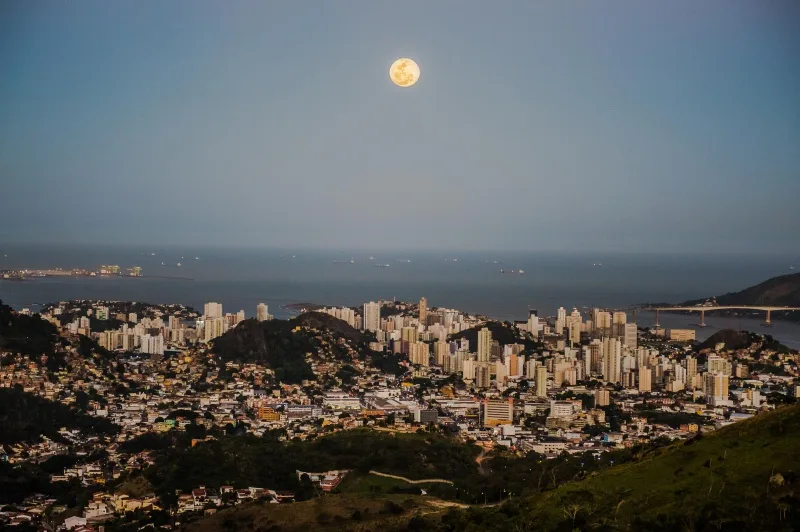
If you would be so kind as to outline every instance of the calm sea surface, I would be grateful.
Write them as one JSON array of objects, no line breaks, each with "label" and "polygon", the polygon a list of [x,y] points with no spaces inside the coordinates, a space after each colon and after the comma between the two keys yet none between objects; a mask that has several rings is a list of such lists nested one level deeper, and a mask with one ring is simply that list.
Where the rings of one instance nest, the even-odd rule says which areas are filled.
[{"label": "calm sea surface", "polygon": [[[529,307],[538,309],[541,315],[552,315],[560,305],[567,308],[596,306],[620,308],[643,302],[677,302],[743,289],[777,275],[790,273],[789,266],[797,264],[798,258],[790,255],[769,257],[510,253],[297,251],[176,248],[0,246],[0,269],[27,268],[76,268],[97,269],[100,264],[119,264],[123,269],[140,265],[146,277],[44,278],[20,282],[0,281],[0,299],[15,308],[28,307],[35,311],[43,303],[73,299],[131,300],[158,303],[183,303],[200,309],[205,301],[221,301],[226,312],[242,309],[251,317],[260,301],[269,304],[271,313],[281,318],[289,315],[280,306],[300,302],[354,306],[369,300],[390,299],[415,300],[424,295],[432,306],[443,306],[503,319],[525,319]],[[800,323],[775,322],[771,328],[763,328],[761,320],[707,317],[708,328],[698,330],[698,338],[705,338],[721,327],[767,332],[789,345],[800,348]],[[661,315],[661,324],[667,327],[691,326],[699,320],[694,316]],[[652,315],[642,312],[636,315],[640,326],[652,323]],[[500,269],[524,269],[524,275],[500,273]],[[354,258],[355,264],[337,262]],[[373,266],[377,264],[390,264],[388,268]],[[182,276],[193,280],[168,279]]]}]

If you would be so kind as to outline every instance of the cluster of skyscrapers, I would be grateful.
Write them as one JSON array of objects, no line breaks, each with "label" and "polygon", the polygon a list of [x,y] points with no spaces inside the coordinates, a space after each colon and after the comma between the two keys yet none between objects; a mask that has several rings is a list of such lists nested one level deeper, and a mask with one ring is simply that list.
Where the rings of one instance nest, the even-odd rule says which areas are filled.
[{"label": "cluster of skyscrapers", "polygon": [[[234,314],[229,313],[223,314],[222,303],[210,302],[204,305],[204,311],[203,315],[196,323],[196,328],[198,335],[202,335],[203,341],[208,342],[222,335],[242,321],[246,319],[244,309]],[[273,318],[269,313],[267,304],[262,303],[258,303],[256,313],[256,319],[259,321],[266,321]]]},{"label": "cluster of skyscrapers", "polygon": [[528,381],[534,395],[546,398],[548,389],[572,385],[592,377],[601,377],[604,381],[645,392],[657,386],[668,391],[703,389],[710,403],[727,401],[727,372],[711,357],[706,374],[698,374],[697,361],[692,355],[679,360],[663,355],[657,350],[638,346],[638,325],[628,321],[627,312],[592,309],[586,320],[577,308],[568,314],[565,308],[559,308],[553,321],[541,320],[534,309],[529,312],[528,320],[513,324],[522,333],[551,347],[547,350],[535,352],[526,351],[522,343],[500,344],[493,339],[491,329],[487,327],[478,330],[477,345],[471,346],[466,338],[448,341],[448,336],[475,324],[469,317],[446,309],[429,309],[427,299],[422,298],[417,307],[417,320],[407,315],[381,316],[382,303],[378,302],[365,303],[361,317],[353,309],[324,309],[330,313],[347,320],[352,326],[376,333],[375,349],[407,354],[410,363],[416,367],[421,375],[435,367],[444,374],[459,374],[465,382],[479,389],[494,387],[502,390],[516,380],[523,379]]}]

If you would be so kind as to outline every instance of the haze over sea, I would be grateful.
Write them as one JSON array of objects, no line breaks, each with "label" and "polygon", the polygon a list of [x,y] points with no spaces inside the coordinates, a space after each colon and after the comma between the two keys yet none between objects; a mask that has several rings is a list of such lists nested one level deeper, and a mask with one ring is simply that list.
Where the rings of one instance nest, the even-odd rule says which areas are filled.
[{"label": "haze over sea", "polygon": [[[0,269],[85,268],[95,270],[102,264],[117,264],[123,269],[141,265],[144,278],[114,277],[39,278],[20,282],[0,281],[0,299],[17,309],[28,307],[35,312],[44,303],[74,299],[132,300],[154,303],[180,303],[201,309],[205,301],[221,302],[226,312],[242,310],[252,317],[259,302],[267,303],[275,317],[287,317],[291,314],[281,306],[303,302],[352,307],[370,300],[387,299],[416,300],[425,295],[432,306],[450,307],[503,320],[525,319],[529,307],[538,309],[540,317],[554,314],[558,306],[623,308],[642,302],[677,302],[741,290],[774,276],[788,273],[798,258],[791,254],[762,256],[625,254],[518,252],[276,250],[222,248],[89,246],[0,245]],[[788,345],[800,347],[800,324],[776,321],[771,328],[762,327],[761,320],[709,317],[706,329],[698,329],[698,338],[703,339],[722,327],[767,332]],[[697,316],[661,315],[663,327],[686,327],[698,322]],[[639,311],[636,323],[649,326],[653,314]],[[524,275],[500,274],[500,269],[524,269]],[[390,264],[389,268],[373,267],[377,264]],[[171,279],[166,277],[186,277],[194,280]],[[353,259],[355,264],[335,262]]]}]

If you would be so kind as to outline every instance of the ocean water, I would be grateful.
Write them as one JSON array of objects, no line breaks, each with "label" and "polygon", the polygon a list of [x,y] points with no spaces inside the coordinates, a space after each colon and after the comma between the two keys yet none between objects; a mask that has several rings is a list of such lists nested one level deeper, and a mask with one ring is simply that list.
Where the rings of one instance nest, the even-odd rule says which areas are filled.
[{"label": "ocean water", "polygon": [[[432,306],[443,306],[506,320],[525,319],[529,308],[538,308],[540,316],[553,315],[559,306],[625,308],[642,302],[677,302],[739,290],[788,272],[798,257],[789,256],[661,255],[511,252],[442,252],[267,250],[213,248],[0,245],[0,269],[97,268],[102,264],[118,264],[122,269],[140,265],[146,277],[42,278],[20,282],[0,281],[0,299],[13,307],[37,309],[42,303],[72,299],[134,300],[156,303],[182,303],[201,309],[204,301],[222,302],[225,312],[243,310],[251,317],[260,301],[269,304],[270,312],[279,317],[290,315],[281,306],[301,302],[353,307],[369,300],[388,299],[415,300],[425,295]],[[698,338],[705,338],[721,327],[766,331],[787,344],[800,347],[800,324],[777,322],[767,330],[757,319],[708,318],[709,327],[698,330]],[[695,316],[661,315],[661,325],[680,327],[698,322]],[[650,324],[652,315],[640,312],[636,317],[639,324]],[[501,269],[524,269],[524,275],[499,273]],[[353,259],[355,263],[333,263]],[[374,264],[390,264],[385,269]]]}]

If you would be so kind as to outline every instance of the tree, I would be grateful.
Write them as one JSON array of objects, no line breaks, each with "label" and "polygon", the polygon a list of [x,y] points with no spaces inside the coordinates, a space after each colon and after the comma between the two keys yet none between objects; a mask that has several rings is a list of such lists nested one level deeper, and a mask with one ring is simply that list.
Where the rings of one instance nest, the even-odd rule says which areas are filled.
[{"label": "tree", "polygon": [[79,389],[75,394],[75,404],[80,410],[85,411],[88,409],[89,403],[89,397],[86,393]]}]

